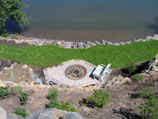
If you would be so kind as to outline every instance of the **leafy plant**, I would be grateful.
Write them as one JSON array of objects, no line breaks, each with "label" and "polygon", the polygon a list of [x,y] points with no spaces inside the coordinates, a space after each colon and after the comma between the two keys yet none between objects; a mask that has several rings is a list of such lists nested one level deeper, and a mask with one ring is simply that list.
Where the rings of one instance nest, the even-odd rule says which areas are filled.
[{"label": "leafy plant", "polygon": [[20,86],[16,86],[12,88],[12,92],[19,93],[21,92],[22,88]]},{"label": "leafy plant", "polygon": [[16,107],[15,109],[14,107],[14,113],[20,116],[25,118],[27,115],[27,113],[25,109],[20,107]]},{"label": "leafy plant", "polygon": [[50,103],[48,105],[49,108],[53,108],[57,106],[58,104],[58,98],[57,100],[58,96],[58,92],[59,93],[57,89],[51,89],[49,93],[48,98],[50,99]]},{"label": "leafy plant", "polygon": [[139,74],[136,74],[132,76],[132,80],[139,81],[139,80],[143,80],[144,76]]},{"label": "leafy plant", "polygon": [[7,87],[0,87],[0,97],[4,99],[7,95],[8,95],[9,91]]},{"label": "leafy plant", "polygon": [[142,104],[141,104],[140,108],[140,112],[142,116],[143,119],[158,119],[158,100],[155,94],[154,95],[154,91],[150,88],[144,88],[140,90],[140,96],[144,101],[146,103]]},{"label": "leafy plant", "polygon": [[128,70],[130,74],[134,72],[135,72],[136,68],[137,70],[136,64],[132,63],[128,68]]},{"label": "leafy plant", "polygon": [[71,106],[70,102],[68,100],[65,104],[62,100],[60,104],[56,106],[57,109],[64,110],[71,112],[77,112],[77,109]]},{"label": "leafy plant", "polygon": [[86,99],[86,103],[91,105],[94,106],[101,108],[102,108],[109,103],[110,99],[110,97],[109,93],[110,89],[108,88],[107,87],[107,91],[106,93],[103,89],[99,89],[95,90],[92,96],[88,96]]},{"label": "leafy plant", "polygon": [[21,92],[21,96],[19,97],[20,99],[20,103],[21,105],[26,104],[27,101],[29,96],[27,92]]},{"label": "leafy plant", "polygon": [[72,112],[77,112],[76,108],[75,108],[71,106],[69,101],[68,100],[65,104],[62,100],[58,105],[58,95],[59,91],[56,89],[51,89],[48,95],[49,100],[50,98],[50,103],[48,104],[48,108],[56,108],[62,110],[64,110]]}]

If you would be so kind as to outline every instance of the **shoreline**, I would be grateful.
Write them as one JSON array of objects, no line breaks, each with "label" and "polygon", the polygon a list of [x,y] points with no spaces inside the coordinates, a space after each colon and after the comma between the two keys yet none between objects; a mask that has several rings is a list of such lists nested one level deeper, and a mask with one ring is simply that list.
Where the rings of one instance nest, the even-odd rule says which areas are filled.
[{"label": "shoreline", "polygon": [[62,40],[45,39],[43,39],[30,37],[26,37],[17,35],[9,35],[9,36],[5,38],[5,37],[0,36],[0,43],[11,45],[24,46],[28,46],[32,45],[37,46],[41,46],[46,44],[47,45],[51,45],[51,44],[60,46],[60,47],[73,49],[84,48],[88,48],[92,46],[99,45],[124,45],[129,44],[133,42],[147,41],[152,40],[158,40],[158,35],[156,34],[153,36],[147,36],[145,39],[141,38],[135,39],[130,41],[114,42],[104,40],[92,42],[91,41],[79,42],[73,41],[75,42]]}]

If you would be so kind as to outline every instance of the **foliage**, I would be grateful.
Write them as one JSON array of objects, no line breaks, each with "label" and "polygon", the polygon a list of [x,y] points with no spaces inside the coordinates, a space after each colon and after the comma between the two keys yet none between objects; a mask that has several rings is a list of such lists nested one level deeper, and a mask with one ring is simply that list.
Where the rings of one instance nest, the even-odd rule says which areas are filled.
[{"label": "foliage", "polygon": [[134,72],[135,72],[136,68],[137,70],[136,64],[132,63],[129,67],[128,70],[130,73],[130,74]]},{"label": "foliage", "polygon": [[0,97],[4,99],[7,95],[8,95],[9,91],[7,87],[0,87]]},{"label": "foliage", "polygon": [[102,108],[108,104],[110,100],[110,96],[109,93],[110,89],[109,88],[106,92],[102,89],[99,89],[95,90],[92,96],[88,96],[86,99],[86,103],[91,105],[94,106],[101,108]]},{"label": "foliage", "polygon": [[57,106],[58,104],[58,93],[59,93],[57,89],[51,89],[49,93],[48,98],[50,99],[50,103],[48,105],[49,108],[53,108]]},{"label": "foliage", "polygon": [[23,3],[22,4],[23,0],[0,0],[0,35],[5,33],[4,28],[7,20],[9,20],[9,19],[18,24],[22,27],[23,26],[29,23],[29,19],[23,11],[22,8],[26,6],[27,5]]},{"label": "foliage", "polygon": [[48,104],[48,108],[56,108],[62,110],[64,110],[72,112],[77,112],[76,108],[75,108],[71,106],[69,101],[68,100],[65,104],[62,100],[58,105],[58,95],[59,91],[56,89],[51,89],[48,95],[49,100],[50,98],[50,103]]},{"label": "foliage", "polygon": [[22,47],[0,44],[0,57],[16,61],[24,64],[42,66],[51,66],[55,64],[59,64],[59,63],[73,59],[82,59],[91,62],[91,63],[96,65],[101,64],[106,64],[110,63],[112,64],[112,68],[116,68],[125,67],[131,64],[132,63],[134,63],[151,59],[157,54],[158,48],[158,41],[154,40],[153,41],[139,42],[132,43],[130,44],[117,46],[111,45],[100,45],[94,46],[90,48],[84,49],[67,49],[61,48],[58,46],[50,45],[38,46],[34,46]]},{"label": "foliage", "polygon": [[21,91],[21,96],[19,97],[20,99],[20,103],[21,105],[26,104],[27,101],[29,96],[28,93],[23,91],[22,93]]},{"label": "foliage", "polygon": [[141,104],[140,108],[140,112],[142,116],[143,119],[158,119],[158,100],[154,93],[154,91],[150,88],[144,88],[140,90],[140,97],[143,99],[145,103],[143,104]]},{"label": "foliage", "polygon": [[56,106],[57,109],[64,110],[71,112],[77,112],[77,109],[71,106],[70,102],[68,100],[65,104],[62,100],[61,103]]},{"label": "foliage", "polygon": [[25,118],[27,115],[27,113],[25,109],[20,107],[16,107],[15,109],[14,107],[14,113],[20,116]]},{"label": "foliage", "polygon": [[15,93],[20,93],[22,89],[20,86],[16,86],[12,88],[12,92]]},{"label": "foliage", "polygon": [[143,80],[144,76],[139,74],[136,74],[132,76],[132,80],[138,81]]}]

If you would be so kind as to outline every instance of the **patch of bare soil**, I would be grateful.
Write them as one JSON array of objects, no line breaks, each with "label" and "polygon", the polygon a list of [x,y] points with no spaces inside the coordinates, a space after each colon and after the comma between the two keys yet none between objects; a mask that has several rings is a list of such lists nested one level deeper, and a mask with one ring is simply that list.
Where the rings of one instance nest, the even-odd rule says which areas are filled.
[{"label": "patch of bare soil", "polygon": [[[156,92],[158,89],[158,73],[153,76],[146,80],[148,81],[136,82],[130,82],[126,84],[118,85],[111,87],[111,91],[110,92],[111,98],[109,104],[103,108],[94,108],[88,107],[84,104],[82,103],[82,99],[86,98],[88,96],[92,95],[93,91],[89,91],[82,89],[59,89],[59,92],[58,101],[70,101],[71,105],[77,108],[79,114],[91,119],[140,119],[139,113],[139,109],[138,108],[141,103],[143,103],[141,99],[136,97],[137,92],[138,94],[138,89],[142,87],[150,87],[154,89]],[[13,109],[18,106],[20,106],[26,109],[28,113],[34,112],[34,111],[45,108],[49,101],[47,98],[49,92],[49,88],[28,88],[26,89],[22,89],[29,93],[29,98],[26,104],[24,105],[20,105],[19,96],[19,94],[10,94],[4,99],[0,99],[0,106],[1,106],[9,112],[13,112]],[[0,78],[1,80],[5,80],[17,82],[21,81],[22,79],[18,79],[20,75],[21,76],[24,75],[24,80],[24,81],[31,80],[32,80],[29,74],[29,70],[30,66],[23,68],[25,66],[21,64],[19,64],[13,69],[12,69],[14,73],[14,78],[10,77],[11,73],[12,72],[8,71],[8,74],[0,74]],[[40,76],[38,77],[44,78],[42,67],[33,67],[35,66],[31,67],[34,71],[36,73]],[[3,61],[1,68],[2,69],[6,66],[10,66],[13,62],[2,59],[0,59],[0,61]],[[117,76],[122,73],[121,70],[115,70],[111,76],[111,79],[113,76]]]},{"label": "patch of bare soil", "polygon": [[[68,89],[61,89],[58,98],[59,102],[61,101],[65,101],[69,100],[71,104],[72,105],[77,108],[79,114],[80,114],[91,119],[123,119],[124,116],[128,119],[139,119],[139,110],[138,108],[142,101],[141,99],[136,97],[137,92],[138,94],[138,89],[142,87],[152,87],[156,92],[158,89],[158,85],[156,82],[151,85],[147,85],[147,83],[141,82],[131,82],[131,83],[120,85],[114,86],[116,87],[111,88],[111,93],[110,91],[111,98],[110,102],[106,107],[98,109],[99,108],[94,108],[88,107],[82,103],[81,102],[83,98],[85,98],[93,93],[92,91],[87,91],[79,89],[78,90]],[[34,112],[34,111],[45,108],[49,101],[47,97],[49,90],[50,89],[44,89],[40,88],[42,89],[23,89],[29,93],[29,99],[25,105],[20,105],[19,99],[19,95],[15,95],[11,94],[5,99],[0,99],[0,106],[1,106],[9,112],[13,112],[13,108],[17,107],[15,106],[20,106],[26,109],[28,113]]]}]

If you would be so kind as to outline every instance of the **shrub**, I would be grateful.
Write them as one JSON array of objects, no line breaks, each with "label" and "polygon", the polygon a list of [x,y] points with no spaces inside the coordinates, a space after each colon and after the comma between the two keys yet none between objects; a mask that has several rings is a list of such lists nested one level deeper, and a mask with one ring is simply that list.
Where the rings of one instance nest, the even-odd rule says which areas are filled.
[{"label": "shrub", "polygon": [[27,115],[27,113],[25,109],[20,107],[16,107],[15,109],[14,107],[14,113],[20,116],[25,118]]},{"label": "shrub", "polygon": [[144,76],[139,74],[136,74],[132,76],[132,80],[139,81],[139,80],[143,80]]},{"label": "shrub", "polygon": [[128,68],[128,70],[130,74],[136,71],[137,67],[136,68],[136,64],[132,63]]},{"label": "shrub", "polygon": [[110,92],[110,90],[109,87],[106,93],[103,89],[99,89],[95,90],[92,96],[88,96],[86,99],[86,103],[92,105],[92,106],[101,107],[101,108],[108,104],[110,100],[109,90]]},{"label": "shrub", "polygon": [[50,103],[48,105],[49,108],[55,108],[58,104],[58,98],[57,100],[58,96],[58,92],[59,93],[57,89],[51,89],[49,93],[48,98],[50,99]]},{"label": "shrub", "polygon": [[7,95],[8,95],[9,91],[7,87],[0,87],[0,97],[4,99]]},{"label": "shrub", "polygon": [[138,107],[140,108],[140,112],[142,116],[143,119],[158,119],[158,100],[155,95],[153,90],[150,88],[143,88],[143,90],[142,88],[140,92],[140,96],[144,101],[146,103],[140,105],[142,106]]},{"label": "shrub", "polygon": [[21,105],[26,104],[27,101],[29,96],[27,92],[21,92],[20,101],[20,103]]},{"label": "shrub", "polygon": [[70,102],[68,100],[65,104],[62,100],[61,102],[56,108],[61,110],[65,110],[71,112],[77,112],[77,109],[71,106]]},{"label": "shrub", "polygon": [[21,93],[22,88],[20,86],[16,86],[12,88],[12,92],[15,93],[13,92],[17,93]]}]

